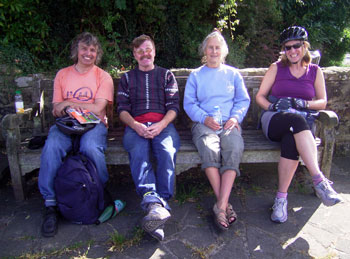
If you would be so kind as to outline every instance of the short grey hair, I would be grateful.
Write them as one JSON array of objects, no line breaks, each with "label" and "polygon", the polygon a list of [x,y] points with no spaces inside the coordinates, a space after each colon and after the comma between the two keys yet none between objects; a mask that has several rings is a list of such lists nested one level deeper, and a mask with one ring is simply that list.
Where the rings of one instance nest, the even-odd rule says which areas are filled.
[{"label": "short grey hair", "polygon": [[207,62],[205,54],[205,50],[206,50],[209,39],[216,38],[218,39],[221,45],[221,63],[225,63],[225,59],[228,54],[228,46],[224,38],[221,33],[217,30],[216,30],[207,35],[206,37],[202,43],[199,48],[200,55],[202,56],[202,63],[206,64],[205,63]]}]

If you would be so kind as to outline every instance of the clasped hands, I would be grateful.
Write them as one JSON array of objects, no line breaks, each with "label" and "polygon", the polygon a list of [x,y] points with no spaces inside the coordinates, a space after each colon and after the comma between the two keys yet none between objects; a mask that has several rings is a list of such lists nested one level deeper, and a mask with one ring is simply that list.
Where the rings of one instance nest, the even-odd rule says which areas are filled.
[{"label": "clasped hands", "polygon": [[160,134],[163,129],[165,128],[161,122],[151,124],[148,128],[145,124],[141,123],[138,123],[136,124],[134,129],[137,133],[138,135],[147,139],[152,139]]},{"label": "clasped hands", "polygon": [[[208,116],[205,118],[204,125],[205,125],[215,131],[220,130],[221,126],[220,124],[215,121],[213,117]],[[225,126],[224,124],[224,129],[226,130],[230,129],[230,130],[234,128],[235,126],[239,131],[240,129],[240,127],[238,122],[236,118],[233,117],[226,121]]]},{"label": "clasped hands", "polygon": [[307,108],[307,101],[303,99],[299,98],[285,97],[281,98],[279,98],[275,103],[271,103],[268,108],[268,110],[273,111],[282,111],[290,109],[288,108],[293,108],[298,110],[301,109]]}]

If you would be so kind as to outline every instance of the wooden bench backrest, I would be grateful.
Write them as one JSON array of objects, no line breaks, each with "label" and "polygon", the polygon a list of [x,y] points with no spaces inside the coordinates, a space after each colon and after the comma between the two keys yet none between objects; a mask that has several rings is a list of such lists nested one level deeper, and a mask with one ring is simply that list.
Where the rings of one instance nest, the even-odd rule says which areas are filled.
[{"label": "wooden bench backrest", "polygon": [[[261,82],[263,76],[248,76],[243,74],[244,80],[251,99],[251,104],[242,126],[245,129],[256,129],[260,112],[260,108],[256,105],[255,98],[257,92]],[[180,112],[175,122],[174,121],[175,125],[178,130],[185,130],[190,129],[191,121],[185,112],[183,108],[183,100],[185,87],[188,76],[192,70],[186,69],[181,69],[179,70],[173,70],[174,75],[175,74],[179,89],[180,101]],[[114,122],[111,124],[112,129],[117,129],[123,126],[118,119],[115,113],[116,107],[111,108],[111,105],[108,109],[109,113],[109,120]],[[116,92],[119,82],[119,78],[114,78],[115,90]]]},{"label": "wooden bench backrest", "polygon": [[[259,116],[260,110],[255,101],[255,96],[257,92],[263,77],[261,72],[256,75],[248,75],[243,68],[243,70],[240,70],[245,82],[248,91],[251,99],[251,103],[247,114],[244,120],[242,125],[243,129],[256,129]],[[188,76],[192,70],[188,69],[175,69],[172,70],[176,77],[178,84],[179,88],[180,100],[180,112],[175,122],[174,121],[175,125],[178,130],[186,130],[190,129],[191,121],[188,117],[184,111],[183,106],[183,97],[186,83]],[[45,126],[46,130],[54,123],[54,119],[51,113],[52,109],[53,81],[52,79],[45,79],[40,82],[40,86],[41,91],[44,91],[45,108],[44,112],[45,116]],[[113,106],[108,104],[107,110],[107,114],[109,122],[110,130],[114,131],[122,129],[124,127],[118,118],[116,111],[116,104],[114,101]],[[115,94],[117,91],[118,85],[120,78],[114,78],[114,80]]]}]

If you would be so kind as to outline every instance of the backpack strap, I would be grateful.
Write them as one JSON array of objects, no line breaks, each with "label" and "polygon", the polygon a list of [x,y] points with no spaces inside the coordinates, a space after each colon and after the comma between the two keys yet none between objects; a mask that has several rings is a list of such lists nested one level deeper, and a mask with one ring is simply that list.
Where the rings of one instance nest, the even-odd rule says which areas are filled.
[{"label": "backpack strap", "polygon": [[71,135],[72,145],[72,152],[74,155],[78,154],[80,146],[80,143],[81,135]]}]

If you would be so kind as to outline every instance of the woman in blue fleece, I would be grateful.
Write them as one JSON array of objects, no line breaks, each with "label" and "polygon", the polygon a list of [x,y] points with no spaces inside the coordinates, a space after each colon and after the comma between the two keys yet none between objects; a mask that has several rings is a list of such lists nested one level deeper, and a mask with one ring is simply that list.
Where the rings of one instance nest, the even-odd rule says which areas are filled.
[{"label": "woman in blue fleece", "polygon": [[[227,230],[230,224],[236,221],[237,216],[229,202],[229,198],[235,178],[240,175],[239,166],[244,147],[243,139],[241,135],[242,131],[240,124],[247,112],[250,103],[250,99],[242,77],[236,68],[223,64],[228,53],[228,48],[225,40],[219,31],[214,31],[207,36],[200,47],[203,65],[192,72],[188,78],[185,90],[184,103],[184,109],[194,123],[192,130],[192,139],[198,150],[202,161],[202,166],[211,184],[217,200],[213,208],[215,219],[215,223],[223,230]],[[212,118],[215,106],[219,106],[222,114],[222,126]],[[222,128],[221,134],[216,132]]]}]

